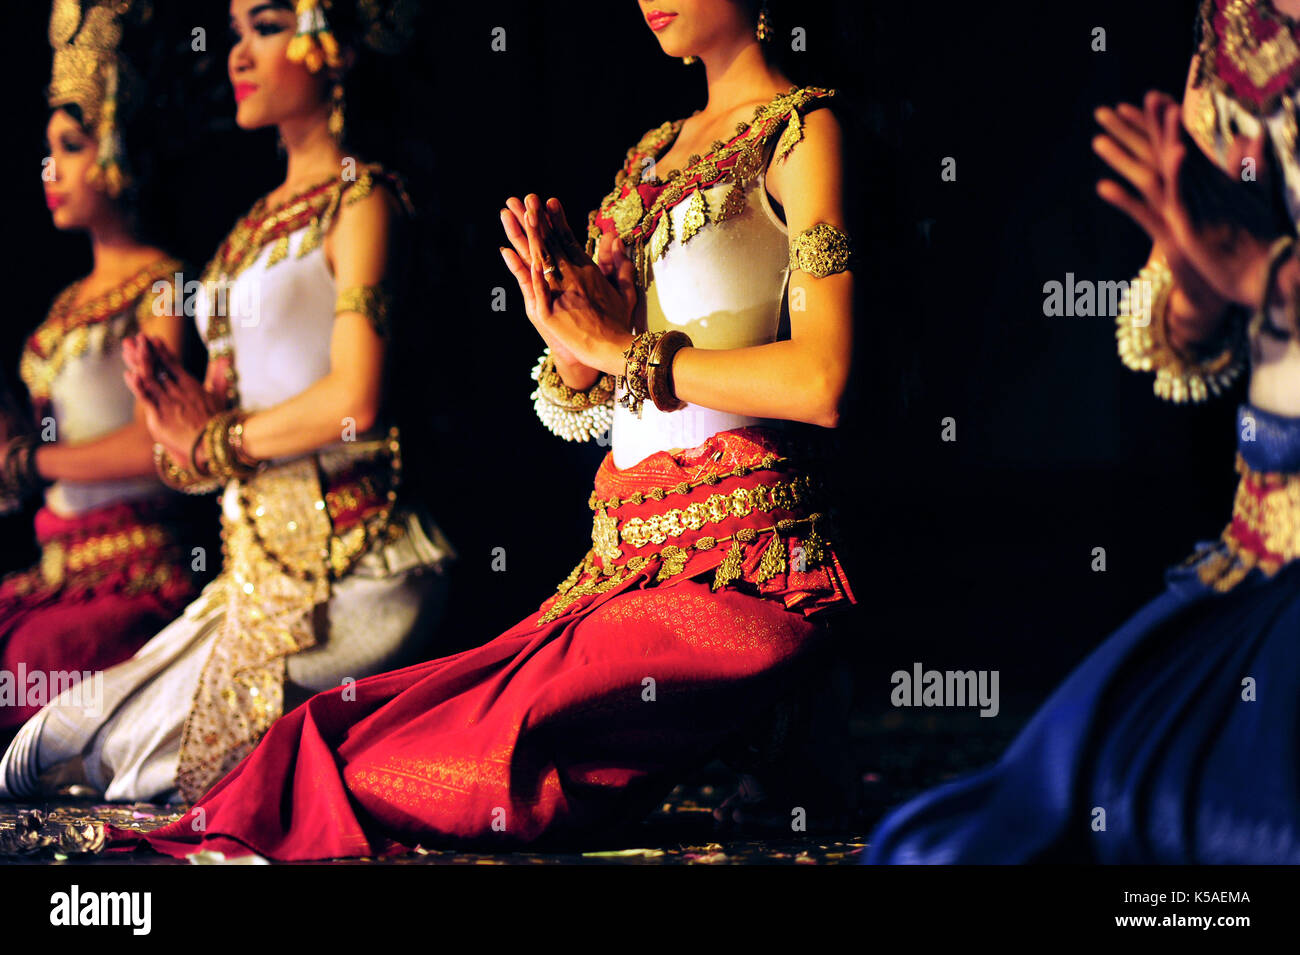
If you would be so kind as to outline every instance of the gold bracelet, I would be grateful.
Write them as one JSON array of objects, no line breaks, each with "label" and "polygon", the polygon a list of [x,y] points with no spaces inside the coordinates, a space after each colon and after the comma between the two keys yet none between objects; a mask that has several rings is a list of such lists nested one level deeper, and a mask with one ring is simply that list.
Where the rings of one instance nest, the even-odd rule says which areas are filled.
[{"label": "gold bracelet", "polygon": [[555,365],[555,359],[548,346],[543,354],[533,377],[538,383],[539,388],[548,400],[561,408],[574,411],[605,404],[612,399],[614,392],[614,380],[609,374],[601,373],[594,384],[584,390],[571,388],[565,384]]},{"label": "gold bracelet", "polygon": [[260,466],[261,460],[252,456],[246,452],[243,443],[245,422],[248,417],[247,413],[241,412],[230,424],[227,431],[230,445],[233,451],[234,459],[247,467],[256,469]]},{"label": "gold bracelet", "polygon": [[670,330],[661,334],[651,351],[648,361],[647,389],[654,404],[660,411],[671,412],[685,407],[686,403],[676,396],[672,378],[672,364],[677,352],[683,348],[692,347],[693,343],[686,333],[676,330]]},{"label": "gold bracelet", "polygon": [[625,390],[619,402],[630,411],[640,417],[643,402],[650,397],[647,382],[649,356],[663,333],[646,331],[636,336],[624,352],[625,370],[618,380]]},{"label": "gold bracelet", "polygon": [[369,320],[377,335],[387,337],[389,333],[389,312],[391,304],[391,296],[384,283],[350,287],[341,291],[336,298],[335,315],[346,313],[359,313]]},{"label": "gold bracelet", "polygon": [[853,262],[852,244],[847,234],[826,222],[820,222],[791,238],[790,246],[789,271],[801,270],[819,278],[851,269]]},{"label": "gold bracelet", "polygon": [[[227,477],[224,473],[218,456],[220,452],[217,446],[217,430],[221,425],[220,419],[222,412],[209,418],[205,425],[202,437],[202,442],[207,454],[206,466],[208,474],[215,478],[221,479]],[[197,458],[193,458],[192,463],[198,473]]]},{"label": "gold bracelet", "polygon": [[196,476],[193,472],[176,464],[162,444],[154,443],[153,454],[155,469],[161,481],[169,488],[189,494],[202,494],[209,493],[221,487],[221,481],[208,477]]},{"label": "gold bracelet", "polygon": [[1122,292],[1118,309],[1116,334],[1121,362],[1132,370],[1156,373],[1152,389],[1158,397],[1175,403],[1202,402],[1228,389],[1244,370],[1247,352],[1246,325],[1237,309],[1226,319],[1227,327],[1219,344],[1209,347],[1210,356],[1203,359],[1189,357],[1177,350],[1169,340],[1168,315],[1174,284],[1172,273],[1164,259],[1157,255]]},{"label": "gold bracelet", "polygon": [[[204,469],[199,466],[198,459],[198,451],[200,444],[205,443],[207,435],[206,426],[196,437],[190,448],[189,461],[189,472],[197,477],[201,477],[205,476]],[[211,456],[209,453],[209,465],[211,462]]]}]

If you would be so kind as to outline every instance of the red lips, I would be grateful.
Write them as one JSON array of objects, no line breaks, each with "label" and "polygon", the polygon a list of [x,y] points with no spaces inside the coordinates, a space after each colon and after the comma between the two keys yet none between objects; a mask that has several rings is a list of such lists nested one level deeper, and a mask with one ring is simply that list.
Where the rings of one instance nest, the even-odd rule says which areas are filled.
[{"label": "red lips", "polygon": [[258,88],[256,84],[248,83],[236,83],[234,86],[234,93],[237,104],[252,95]]},{"label": "red lips", "polygon": [[657,31],[663,28],[678,15],[675,13],[668,13],[656,10],[651,10],[647,16],[647,23],[653,31]]},{"label": "red lips", "polygon": [[56,210],[66,203],[66,198],[61,196],[50,193],[46,193],[47,208],[51,211]]}]

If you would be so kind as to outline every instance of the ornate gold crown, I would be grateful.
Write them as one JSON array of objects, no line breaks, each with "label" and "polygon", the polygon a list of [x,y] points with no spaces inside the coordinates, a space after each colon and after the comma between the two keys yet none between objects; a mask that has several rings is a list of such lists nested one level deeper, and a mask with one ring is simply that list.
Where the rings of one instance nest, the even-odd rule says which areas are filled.
[{"label": "ornate gold crown", "polygon": [[54,51],[53,68],[48,94],[50,108],[73,104],[79,107],[86,125],[92,129],[98,122],[109,82],[109,74],[116,65],[118,47],[122,34],[121,17],[130,7],[130,0],[91,1],[84,6],[77,0],[55,0],[49,26],[49,40]]},{"label": "ornate gold crown", "polygon": [[74,104],[81,110],[83,125],[96,132],[100,152],[91,180],[100,183],[110,195],[117,196],[127,181],[121,167],[121,147],[115,126],[117,93],[122,66],[119,62],[118,48],[122,35],[122,18],[132,9],[133,0],[54,0],[49,27],[49,39],[54,52],[51,81],[46,95],[51,109]]}]

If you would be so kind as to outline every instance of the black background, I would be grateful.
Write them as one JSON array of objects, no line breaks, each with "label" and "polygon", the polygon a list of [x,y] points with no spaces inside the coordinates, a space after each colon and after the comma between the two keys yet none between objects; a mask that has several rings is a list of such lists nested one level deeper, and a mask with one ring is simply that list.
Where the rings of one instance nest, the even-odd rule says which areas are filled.
[{"label": "black background", "polygon": [[[808,47],[792,80],[834,87],[853,150],[846,167],[857,206],[852,222],[871,254],[860,280],[858,364],[851,404],[835,437],[842,465],[842,553],[859,602],[844,627],[865,713],[888,709],[889,671],[925,667],[999,669],[1005,710],[1033,706],[1095,644],[1162,586],[1160,572],[1227,521],[1233,486],[1231,416],[1241,392],[1200,409],[1165,405],[1152,396],[1150,378],[1125,371],[1116,356],[1112,318],[1045,318],[1044,282],[1130,278],[1147,255],[1144,236],[1093,193],[1102,166],[1089,151],[1095,105],[1139,98],[1148,87],[1180,92],[1192,47],[1194,0],[1015,3],[799,4],[793,20],[808,27]],[[449,650],[483,643],[534,610],[589,547],[591,479],[606,448],[564,443],[541,428],[530,408],[528,371],[542,348],[497,250],[504,237],[497,217],[506,197],[532,191],[561,198],[576,228],[610,187],[625,150],[652,126],[687,115],[706,101],[703,71],[662,55],[635,2],[484,2],[428,10],[391,102],[366,104],[367,119],[388,121],[430,239],[418,266],[426,290],[404,312],[395,399],[422,493],[462,556],[442,645]],[[49,63],[46,3],[25,0],[6,9],[10,54],[0,60],[7,110],[0,172],[10,184],[5,212],[9,275],[0,351],[7,372],[55,293],[90,267],[85,237],[59,234],[50,226],[38,179]],[[202,266],[239,214],[283,176],[272,133],[240,133],[227,120],[177,164],[173,249]],[[4,566],[17,568],[32,556],[29,514],[3,522]],[[223,57],[225,6],[206,1],[184,5]],[[942,418],[956,419],[958,441],[941,442]],[[945,156],[957,159],[957,182],[939,178]],[[1091,570],[1093,547],[1106,548],[1108,571]],[[507,52],[490,49],[494,27],[506,29]],[[490,569],[495,547],[506,548],[506,572]],[[1091,50],[1095,27],[1106,29],[1107,52]],[[490,308],[497,287],[507,290],[509,311]]]}]

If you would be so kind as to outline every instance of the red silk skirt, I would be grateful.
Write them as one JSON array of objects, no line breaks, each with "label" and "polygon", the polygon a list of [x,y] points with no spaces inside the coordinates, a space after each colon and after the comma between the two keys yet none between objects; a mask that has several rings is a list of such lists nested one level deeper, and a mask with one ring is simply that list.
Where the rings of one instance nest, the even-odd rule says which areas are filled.
[{"label": "red silk skirt", "polygon": [[[815,496],[766,430],[748,427],[718,434],[685,453],[656,452],[630,469],[618,470],[606,454],[595,481],[593,550],[540,609],[483,646],[320,693],[277,721],[255,750],[177,821],[144,837],[154,849],[178,857],[203,849],[289,861],[376,855],[424,844],[523,845],[545,835],[591,829],[644,816],[688,772],[706,763],[716,751],[789,691],[789,682],[828,639],[828,629],[810,615],[839,602],[856,602],[829,542],[811,534],[807,516]],[[109,836],[120,846],[142,838],[138,832],[111,830]]]},{"label": "red silk skirt", "polygon": [[35,674],[44,674],[43,686],[52,686],[51,674],[102,670],[125,660],[178,615],[197,590],[171,523],[172,514],[165,502],[147,499],[110,504],[75,517],[62,517],[43,506],[35,516],[35,531],[41,550],[41,561],[30,569],[9,574],[0,583],[0,668],[28,687],[21,698],[0,697],[0,728],[19,727],[46,702],[31,690]]}]

